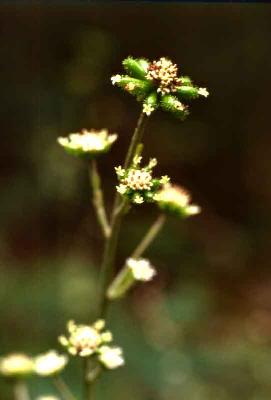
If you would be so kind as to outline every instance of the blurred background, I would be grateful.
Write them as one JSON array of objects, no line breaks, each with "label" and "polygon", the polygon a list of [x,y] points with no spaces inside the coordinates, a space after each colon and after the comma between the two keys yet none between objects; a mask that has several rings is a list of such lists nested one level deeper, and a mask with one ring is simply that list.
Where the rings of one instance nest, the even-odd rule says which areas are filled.
[{"label": "blurred background", "polygon": [[[183,222],[170,218],[163,231],[146,254],[160,272],[153,283],[137,287],[128,299],[117,303],[111,308],[109,322],[117,344],[123,346],[126,357],[126,367],[104,376],[99,387],[99,399],[139,400],[268,400],[271,396],[271,185],[270,85],[271,49],[271,8],[266,4],[245,4],[106,3],[49,5],[0,5],[1,82],[1,148],[0,303],[0,355],[16,350],[34,354],[58,347],[57,336],[64,332],[66,321],[72,318],[79,322],[86,322],[92,317],[97,275],[101,259],[102,237],[93,215],[86,164],[69,156],[56,144],[57,137],[86,128],[107,128],[120,136],[109,155],[99,161],[109,210],[116,182],[113,167],[121,163],[141,108],[134,99],[111,85],[110,76],[122,71],[121,60],[128,55],[153,59],[166,55],[179,65],[181,74],[190,76],[197,85],[209,88],[210,98],[192,102],[190,117],[183,123],[161,112],[154,113],[147,126],[144,155],[158,157],[157,173],[167,174],[193,192],[194,201],[203,207],[202,215]],[[133,208],[123,225],[116,267],[121,266],[158,213],[153,205]],[[64,375],[78,396],[81,392],[79,360],[73,360]],[[29,380],[32,396],[55,393],[50,380]],[[0,399],[12,399],[10,384],[0,379]]]}]

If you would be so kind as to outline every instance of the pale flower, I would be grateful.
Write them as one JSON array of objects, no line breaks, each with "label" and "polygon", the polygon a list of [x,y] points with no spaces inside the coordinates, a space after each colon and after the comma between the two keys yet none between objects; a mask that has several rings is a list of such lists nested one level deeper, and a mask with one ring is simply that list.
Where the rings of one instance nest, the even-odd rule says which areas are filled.
[{"label": "pale flower", "polygon": [[44,395],[37,397],[36,400],[60,400],[60,398],[53,395]]},{"label": "pale flower", "polygon": [[117,75],[111,77],[111,81],[113,85],[114,85],[119,82],[121,81],[121,75],[117,74]]},{"label": "pale flower", "polygon": [[38,375],[43,376],[49,376],[54,375],[58,373],[64,369],[68,361],[68,360],[67,356],[58,354],[56,351],[52,350],[44,354],[37,356],[35,360],[35,371]]},{"label": "pale flower", "polygon": [[76,325],[73,321],[69,321],[67,325],[69,336],[60,336],[59,340],[62,345],[67,348],[68,352],[73,355],[78,355],[83,357],[87,357],[95,353],[102,344],[108,342],[112,340],[112,335],[110,331],[101,332],[104,326],[104,320],[99,320],[90,326],[88,325]]},{"label": "pale flower", "polygon": [[151,265],[149,261],[149,260],[141,258],[142,259],[137,259],[129,258],[126,263],[127,266],[132,273],[134,278],[137,280],[142,281],[149,281],[156,275],[156,271],[155,270]]},{"label": "pale flower", "polygon": [[81,133],[72,133],[66,137],[58,137],[58,143],[65,148],[66,151],[72,154],[77,155],[93,155],[105,152],[109,150],[111,146],[117,139],[117,134],[108,134],[108,131],[105,129],[99,131],[95,130],[89,130],[83,129]]},{"label": "pale flower", "polygon": [[25,354],[21,353],[13,353],[15,354],[10,354],[0,359],[0,374],[1,374],[8,377],[22,377],[30,374],[34,372],[34,360]]},{"label": "pale flower", "polygon": [[125,362],[123,357],[123,353],[121,348],[117,347],[102,346],[99,351],[99,354],[98,358],[101,363],[108,369],[115,369],[119,367],[124,365]]},{"label": "pale flower", "polygon": [[205,88],[199,88],[198,90],[198,94],[204,96],[204,97],[208,97],[209,95],[209,93],[207,89]]},{"label": "pale flower", "polygon": [[148,116],[150,116],[153,111],[155,111],[155,109],[152,105],[144,103],[143,106],[143,113],[144,113]]}]

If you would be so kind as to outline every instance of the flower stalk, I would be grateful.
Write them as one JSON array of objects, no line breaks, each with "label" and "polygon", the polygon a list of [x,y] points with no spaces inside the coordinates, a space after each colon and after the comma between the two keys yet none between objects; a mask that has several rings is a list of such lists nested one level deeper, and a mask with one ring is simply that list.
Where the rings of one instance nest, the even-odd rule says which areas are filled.
[{"label": "flower stalk", "polygon": [[97,163],[95,159],[93,159],[90,166],[89,171],[90,181],[92,186],[93,192],[93,202],[94,208],[96,212],[97,219],[101,227],[104,237],[107,238],[109,237],[111,229],[108,221],[104,204],[103,192],[101,188],[101,181],[97,166]]},{"label": "flower stalk", "polygon": [[60,395],[61,395],[64,400],[76,400],[75,396],[73,395],[68,386],[63,379],[59,376],[55,376],[54,378],[53,376],[53,382]]},{"label": "flower stalk", "polygon": [[16,380],[14,386],[14,399],[17,400],[30,400],[30,395],[25,380]]}]

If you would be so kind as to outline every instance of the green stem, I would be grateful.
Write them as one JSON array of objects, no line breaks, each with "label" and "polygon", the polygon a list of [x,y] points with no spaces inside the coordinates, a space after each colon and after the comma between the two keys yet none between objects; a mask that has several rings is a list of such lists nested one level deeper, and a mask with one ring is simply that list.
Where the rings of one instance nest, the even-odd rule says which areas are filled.
[{"label": "green stem", "polygon": [[160,214],[158,217],[149,229],[139,244],[136,248],[131,255],[132,258],[138,258],[143,254],[153,241],[156,237],[162,228],[166,220],[166,216],[164,214]]},{"label": "green stem", "polygon": [[73,395],[68,386],[65,382],[60,376],[57,376],[53,378],[53,382],[58,391],[63,398],[65,400],[76,400],[75,396]]},{"label": "green stem", "polygon": [[17,380],[14,385],[14,399],[17,400],[30,400],[30,395],[25,381],[23,380]]},{"label": "green stem", "polygon": [[[100,275],[99,291],[98,298],[98,318],[105,317],[108,306],[108,300],[106,296],[106,291],[109,283],[112,277],[115,258],[122,219],[127,203],[125,200],[120,200],[120,196],[117,192],[112,213],[111,230],[109,237],[107,238],[104,250],[103,259]],[[124,168],[127,168],[130,164],[134,156],[137,146],[141,141],[143,136],[145,124],[147,118],[145,114],[141,112],[133,135],[128,150],[125,160]]]},{"label": "green stem", "polygon": [[103,233],[105,238],[108,238],[110,234],[110,228],[107,217],[104,205],[103,193],[101,187],[101,181],[99,173],[97,168],[97,164],[95,160],[92,160],[90,170],[89,169],[90,180],[93,190],[93,203],[96,213],[98,222],[99,222]]},{"label": "green stem", "polygon": [[85,380],[84,378],[85,385],[85,399],[88,400],[94,400],[96,396],[96,388],[95,384],[102,371],[102,370],[98,364],[95,368],[93,365],[93,361],[89,358],[88,358],[84,360],[84,373]]}]

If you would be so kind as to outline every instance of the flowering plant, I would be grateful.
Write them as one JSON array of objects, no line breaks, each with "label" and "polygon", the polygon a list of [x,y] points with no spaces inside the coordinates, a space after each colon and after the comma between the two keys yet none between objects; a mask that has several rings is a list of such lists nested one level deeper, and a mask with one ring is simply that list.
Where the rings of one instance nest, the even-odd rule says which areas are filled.
[{"label": "flowering plant", "polygon": [[[82,378],[85,384],[84,400],[94,400],[96,396],[96,383],[103,373],[123,366],[125,362],[122,348],[112,345],[113,337],[111,331],[105,329],[105,321],[111,301],[122,298],[137,284],[151,281],[158,273],[149,260],[142,257],[165,223],[167,214],[184,218],[200,213],[200,207],[191,203],[191,197],[188,191],[179,186],[170,184],[168,176],[154,177],[153,170],[157,163],[155,158],[150,159],[147,165],[142,166],[143,136],[145,124],[152,113],[159,108],[182,120],[188,116],[188,106],[186,102],[201,96],[208,97],[207,89],[194,86],[190,78],[178,75],[178,66],[166,57],[151,62],[146,59],[129,57],[122,62],[127,75],[116,75],[111,78],[113,84],[136,97],[142,104],[142,110],[128,149],[124,164],[115,168],[118,181],[110,219],[105,208],[100,176],[98,171],[97,157],[109,151],[118,134],[109,134],[107,130],[83,130],[79,133],[72,133],[65,137],[58,138],[58,142],[68,154],[82,158],[89,169],[95,211],[105,240],[97,297],[97,321],[78,325],[72,320],[67,323],[67,334],[59,336],[59,342],[68,354],[60,354],[54,350],[32,357],[22,353],[11,354],[0,358],[0,374],[14,383],[15,400],[31,400],[25,379],[31,375],[53,379],[62,400],[76,400],[75,396],[60,375],[72,358],[77,357],[83,361],[84,373]],[[122,220],[132,206],[146,202],[156,204],[161,212],[146,234],[119,271],[115,273],[116,252]],[[59,400],[53,395],[38,396],[38,400]]]}]

